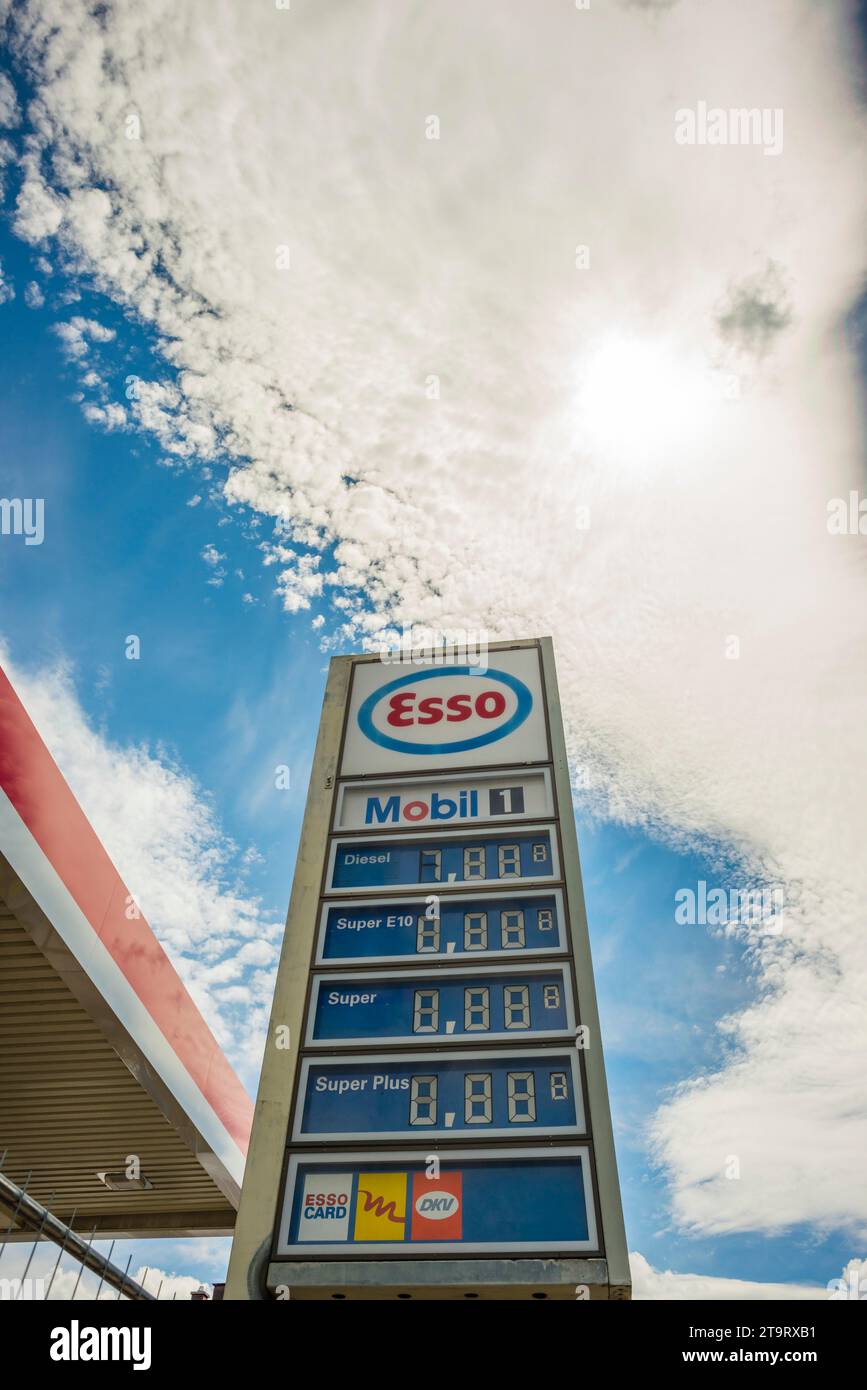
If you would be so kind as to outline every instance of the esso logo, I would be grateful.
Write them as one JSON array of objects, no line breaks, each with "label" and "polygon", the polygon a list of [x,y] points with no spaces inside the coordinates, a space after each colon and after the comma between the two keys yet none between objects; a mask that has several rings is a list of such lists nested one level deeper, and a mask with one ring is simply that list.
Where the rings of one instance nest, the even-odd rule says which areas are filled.
[{"label": "esso logo", "polygon": [[469,751],[501,739],[514,731],[525,721],[532,707],[532,694],[524,682],[507,672],[489,669],[483,673],[473,667],[466,666],[411,674],[393,681],[371,694],[358,709],[358,725],[367,738],[385,748],[404,753],[439,755]]},{"label": "esso logo", "polygon": [[459,1209],[460,1205],[459,1198],[453,1193],[435,1189],[422,1193],[415,1201],[414,1205],[416,1213],[421,1217],[427,1220],[444,1220],[455,1215]]}]

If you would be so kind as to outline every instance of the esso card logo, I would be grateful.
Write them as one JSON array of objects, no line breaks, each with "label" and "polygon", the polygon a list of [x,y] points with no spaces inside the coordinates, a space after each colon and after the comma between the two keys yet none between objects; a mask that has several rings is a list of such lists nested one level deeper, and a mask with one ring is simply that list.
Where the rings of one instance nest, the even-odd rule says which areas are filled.
[{"label": "esso card logo", "polygon": [[413,1175],[411,1239],[416,1240],[444,1240],[457,1241],[462,1238],[462,1172],[450,1172],[431,1179],[424,1173],[417,1173]]},{"label": "esso card logo", "polygon": [[390,682],[368,696],[358,711],[358,726],[367,738],[384,748],[403,753],[438,755],[467,752],[495,742],[510,734],[526,720],[533,706],[533,695],[524,682],[510,673],[490,668],[483,673],[471,666],[449,668],[448,672],[436,670],[413,673]]},{"label": "esso card logo", "polygon": [[311,1175],[306,1177],[300,1203],[298,1234],[298,1240],[339,1241],[348,1239],[353,1175],[343,1172]]}]

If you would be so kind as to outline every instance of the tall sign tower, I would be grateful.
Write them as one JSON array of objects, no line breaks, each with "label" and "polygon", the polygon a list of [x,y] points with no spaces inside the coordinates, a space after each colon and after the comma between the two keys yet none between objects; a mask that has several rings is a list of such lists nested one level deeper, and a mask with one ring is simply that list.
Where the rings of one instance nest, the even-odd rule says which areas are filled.
[{"label": "tall sign tower", "polygon": [[226,1291],[227,1298],[626,1299],[630,1282],[564,738],[550,638],[492,645],[482,663],[338,656],[330,665]]}]

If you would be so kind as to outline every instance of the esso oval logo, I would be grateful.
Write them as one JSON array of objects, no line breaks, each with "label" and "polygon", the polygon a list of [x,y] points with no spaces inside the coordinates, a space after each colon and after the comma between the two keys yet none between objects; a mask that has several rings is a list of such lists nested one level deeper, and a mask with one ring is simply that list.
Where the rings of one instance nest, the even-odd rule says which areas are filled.
[{"label": "esso oval logo", "polygon": [[358,711],[358,725],[367,738],[385,748],[402,753],[438,755],[467,752],[506,737],[524,722],[532,709],[533,697],[525,683],[508,672],[491,669],[481,672],[475,667],[464,666],[411,674],[394,680],[368,696]]},{"label": "esso oval logo", "polygon": [[444,1220],[455,1215],[459,1209],[460,1205],[459,1199],[454,1193],[435,1188],[424,1192],[416,1198],[414,1205],[416,1213],[421,1217],[427,1220]]}]

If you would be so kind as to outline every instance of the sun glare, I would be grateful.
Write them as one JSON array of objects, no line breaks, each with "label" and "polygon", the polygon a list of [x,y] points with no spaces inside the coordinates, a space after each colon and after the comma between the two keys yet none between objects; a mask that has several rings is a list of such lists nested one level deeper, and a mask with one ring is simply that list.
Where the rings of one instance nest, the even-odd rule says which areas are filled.
[{"label": "sun glare", "polygon": [[579,384],[577,407],[578,427],[589,443],[597,447],[648,453],[669,446],[688,436],[697,426],[713,397],[712,380],[709,374],[663,343],[616,336],[605,341],[589,356]]}]

